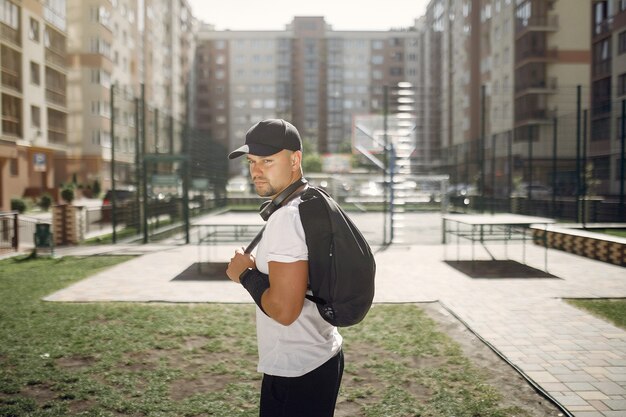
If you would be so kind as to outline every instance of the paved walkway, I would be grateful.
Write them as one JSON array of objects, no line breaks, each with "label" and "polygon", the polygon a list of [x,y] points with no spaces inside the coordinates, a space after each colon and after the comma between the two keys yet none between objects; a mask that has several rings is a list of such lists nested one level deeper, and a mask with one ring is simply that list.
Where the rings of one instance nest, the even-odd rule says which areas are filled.
[{"label": "paved walkway", "polygon": [[[415,302],[440,301],[519,369],[577,417],[626,417],[626,332],[565,303],[562,298],[585,298],[626,297],[626,269],[554,250],[549,251],[549,272],[559,278],[545,279],[473,279],[444,263],[444,254],[456,258],[457,250],[439,245],[392,246],[377,253],[378,268],[376,302]],[[171,280],[199,260],[217,262],[228,262],[233,246],[204,247],[200,253],[197,246],[172,246],[146,245],[148,246],[108,247],[109,251],[124,253],[138,252],[144,255],[77,283],[44,299],[50,301],[140,301],[191,302],[251,302],[244,289],[227,280],[197,281]],[[541,270],[544,265],[544,249],[526,243],[526,262]],[[521,244],[508,245],[508,257],[521,261]],[[467,260],[471,255],[470,246],[462,246],[459,255]],[[490,251],[500,258],[505,254],[503,247],[490,246]],[[95,251],[103,248],[75,248],[64,252]],[[488,259],[488,255],[477,248],[476,258]]]}]

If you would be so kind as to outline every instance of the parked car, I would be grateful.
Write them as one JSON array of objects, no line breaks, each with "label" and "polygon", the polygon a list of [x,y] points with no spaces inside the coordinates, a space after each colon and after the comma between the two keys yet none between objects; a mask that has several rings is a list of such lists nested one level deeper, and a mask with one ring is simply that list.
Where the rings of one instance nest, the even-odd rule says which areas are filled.
[{"label": "parked car", "polygon": [[[116,206],[121,206],[131,204],[135,201],[136,195],[134,191],[126,189],[116,189],[115,194]],[[105,194],[102,201],[102,206],[111,206],[113,197],[113,190],[108,190]]]},{"label": "parked car", "polygon": [[112,219],[112,213],[113,205],[112,201],[113,195],[115,195],[116,212],[116,220],[121,223],[127,223],[127,224],[135,218],[134,213],[138,208],[135,204],[136,198],[136,194],[134,190],[126,189],[115,189],[115,194],[113,193],[113,190],[108,190],[105,194],[102,200],[101,213],[101,222],[110,222]]}]

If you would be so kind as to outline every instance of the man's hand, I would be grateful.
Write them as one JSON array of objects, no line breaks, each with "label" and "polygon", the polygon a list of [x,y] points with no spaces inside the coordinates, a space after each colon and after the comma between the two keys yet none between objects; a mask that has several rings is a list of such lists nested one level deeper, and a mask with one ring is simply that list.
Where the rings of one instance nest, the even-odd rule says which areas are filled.
[{"label": "man's hand", "polygon": [[256,266],[254,257],[250,254],[244,253],[244,248],[236,249],[235,255],[231,259],[226,271],[227,276],[234,282],[239,283],[239,278],[242,273],[248,268],[255,268]]}]

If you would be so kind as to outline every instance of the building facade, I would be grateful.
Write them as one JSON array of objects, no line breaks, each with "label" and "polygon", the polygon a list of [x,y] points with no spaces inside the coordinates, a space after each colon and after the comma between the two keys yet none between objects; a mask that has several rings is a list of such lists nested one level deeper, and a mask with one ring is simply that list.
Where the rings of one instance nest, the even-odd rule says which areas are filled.
[{"label": "building facade", "polygon": [[592,1],[591,26],[592,57],[591,72],[591,127],[589,157],[596,175],[600,182],[598,186],[600,192],[617,195],[625,191],[622,188],[624,172],[623,159],[623,133],[622,125],[623,115],[626,110],[623,106],[626,99],[626,1]]},{"label": "building facade", "polygon": [[[66,177],[76,177],[80,183],[90,184],[97,179],[105,190],[111,187],[111,146],[115,140],[115,178],[122,184],[131,184],[135,182],[137,149],[150,153],[172,153],[181,151],[182,145],[180,138],[187,115],[187,87],[193,47],[193,33],[195,25],[187,1],[144,0],[139,2],[127,0],[99,0],[88,3],[77,0],[68,0],[69,23],[72,34],[69,41],[70,83],[70,148],[66,158],[59,161],[59,170]],[[145,143],[139,143],[140,127],[145,126]],[[144,110],[135,100],[141,98],[145,104],[145,121],[137,113],[143,114]],[[114,88],[114,110],[111,110],[112,85]],[[111,134],[111,119],[114,119],[114,138]]]},{"label": "building facade", "polygon": [[66,152],[68,139],[68,114],[66,50],[67,28],[65,0],[51,0],[43,1],[29,0],[21,1],[1,0],[0,5],[0,15],[1,81],[0,86],[2,123],[0,127],[0,211],[10,209],[10,199],[26,196],[38,196],[47,192],[53,194],[58,180],[54,167],[54,159]]},{"label": "building facade", "polygon": [[[419,63],[417,31],[412,30],[368,31],[336,31],[321,17],[296,17],[283,31],[215,31],[211,25],[204,25],[199,32],[194,71],[195,91],[194,127],[208,132],[209,137],[229,149],[241,142],[248,128],[257,121],[270,117],[281,117],[292,121],[298,128],[303,138],[321,153],[350,152],[355,115],[381,114],[385,107],[385,86],[397,86],[400,82],[416,83]],[[387,104],[392,112],[397,107],[398,101],[389,92]],[[230,167],[231,173],[241,173],[240,161],[234,161]]]},{"label": "building facade", "polygon": [[[474,0],[461,2],[449,0],[431,0],[420,31],[427,40],[426,47],[435,51],[424,55],[427,64],[424,76],[431,88],[439,89],[431,106],[441,110],[441,121],[431,118],[436,123],[433,127],[440,140],[441,152],[440,172],[450,174],[451,182],[469,184],[487,195],[509,196],[516,184],[528,182],[550,185],[558,183],[564,188],[571,187],[575,173],[576,148],[572,141],[575,134],[576,91],[580,90],[580,103],[583,108],[589,108],[590,49],[589,44],[589,8],[572,8],[564,0]],[[556,156],[554,151],[555,119],[559,125]],[[552,173],[556,157],[559,172],[556,179]],[[439,75],[432,74],[434,68],[440,68]]]}]

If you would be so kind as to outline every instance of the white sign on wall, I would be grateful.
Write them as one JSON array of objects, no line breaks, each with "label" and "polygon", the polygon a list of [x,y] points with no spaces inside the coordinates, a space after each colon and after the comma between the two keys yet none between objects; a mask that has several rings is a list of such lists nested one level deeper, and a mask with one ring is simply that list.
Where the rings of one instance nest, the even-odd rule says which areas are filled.
[{"label": "white sign on wall", "polygon": [[33,168],[34,172],[46,172],[46,154],[44,153],[34,153],[33,156]]}]

